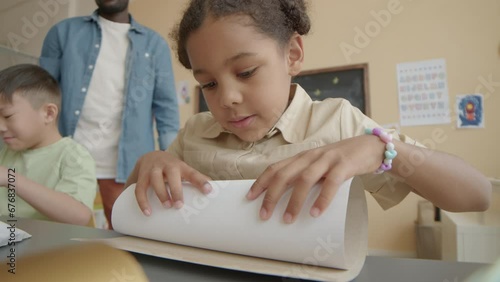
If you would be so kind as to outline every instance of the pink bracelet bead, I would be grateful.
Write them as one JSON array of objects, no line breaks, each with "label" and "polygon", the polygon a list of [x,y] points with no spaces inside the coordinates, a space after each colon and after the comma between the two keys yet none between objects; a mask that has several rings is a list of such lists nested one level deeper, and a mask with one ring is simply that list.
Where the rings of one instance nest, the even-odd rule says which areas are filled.
[{"label": "pink bracelet bead", "polygon": [[374,135],[379,137],[381,141],[383,141],[386,145],[385,147],[386,149],[384,153],[384,159],[382,163],[379,168],[374,172],[377,174],[382,173],[391,169],[392,167],[392,160],[397,156],[397,152],[395,149],[394,143],[392,143],[392,135],[388,134],[380,128],[367,129],[369,128],[365,129],[365,133],[368,134]]}]

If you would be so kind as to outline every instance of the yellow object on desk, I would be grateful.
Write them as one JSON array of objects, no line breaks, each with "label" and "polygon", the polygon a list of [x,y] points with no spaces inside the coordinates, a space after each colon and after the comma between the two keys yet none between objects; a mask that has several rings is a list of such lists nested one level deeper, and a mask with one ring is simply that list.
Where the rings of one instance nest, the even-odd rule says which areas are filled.
[{"label": "yellow object on desk", "polygon": [[89,281],[98,282],[123,281],[147,282],[148,280],[142,268],[132,255],[124,251],[118,250],[101,243],[86,243],[75,245],[67,246],[40,253],[18,258],[15,264],[16,266],[13,272],[8,263],[2,263],[0,267],[0,281],[36,281],[65,282],[69,281],[76,282],[85,282]]}]

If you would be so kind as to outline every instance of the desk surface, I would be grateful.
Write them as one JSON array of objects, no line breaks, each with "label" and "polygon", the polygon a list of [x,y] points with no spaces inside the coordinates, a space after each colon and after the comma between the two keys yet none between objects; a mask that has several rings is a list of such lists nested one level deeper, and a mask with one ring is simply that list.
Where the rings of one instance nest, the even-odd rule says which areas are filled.
[{"label": "desk surface", "polygon": [[[486,265],[474,263],[448,262],[432,260],[406,259],[386,257],[368,256],[361,272],[354,282],[400,281],[411,282],[433,281],[442,282],[446,281],[453,282],[462,282],[471,273]],[[150,281],[184,281],[188,282],[197,281],[299,281],[300,280],[255,274],[187,263],[138,254],[133,254],[142,266]],[[47,250],[65,245],[78,244],[80,242],[70,240],[74,238],[107,238],[121,236],[117,232],[51,222],[26,219],[18,219],[16,227],[21,228],[34,236],[16,245],[16,255],[30,254]],[[9,249],[0,246],[0,261],[5,261]],[[0,217],[0,221],[7,222],[7,217]]]}]

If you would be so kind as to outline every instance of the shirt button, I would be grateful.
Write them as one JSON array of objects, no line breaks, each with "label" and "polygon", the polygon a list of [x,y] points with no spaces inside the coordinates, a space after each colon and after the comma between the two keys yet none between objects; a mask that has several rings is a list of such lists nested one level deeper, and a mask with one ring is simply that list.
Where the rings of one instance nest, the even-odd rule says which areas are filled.
[{"label": "shirt button", "polygon": [[88,67],[91,71],[94,67],[93,65],[89,65]]},{"label": "shirt button", "polygon": [[145,57],[148,58],[149,58],[150,54],[149,53],[145,53]]},{"label": "shirt button", "polygon": [[77,111],[76,109],[75,114],[77,117],[80,113],[80,111],[78,110]]},{"label": "shirt button", "polygon": [[81,92],[86,92],[87,90],[84,86],[81,90]]},{"label": "shirt button", "polygon": [[95,44],[95,48],[99,48],[101,46],[99,44]]}]

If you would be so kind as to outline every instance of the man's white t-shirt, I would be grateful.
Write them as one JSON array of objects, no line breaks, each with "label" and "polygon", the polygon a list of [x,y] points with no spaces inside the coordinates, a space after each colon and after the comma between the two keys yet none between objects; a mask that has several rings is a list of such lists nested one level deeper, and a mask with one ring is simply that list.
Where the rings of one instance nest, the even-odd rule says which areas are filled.
[{"label": "man's white t-shirt", "polygon": [[118,155],[118,146],[122,124],[126,70],[126,58],[129,45],[128,32],[131,24],[118,23],[99,17],[102,35],[101,48],[95,65],[89,65],[88,69],[93,69],[92,77],[74,136],[74,140],[87,148],[95,160],[97,179],[112,179],[116,177],[116,171]]}]

